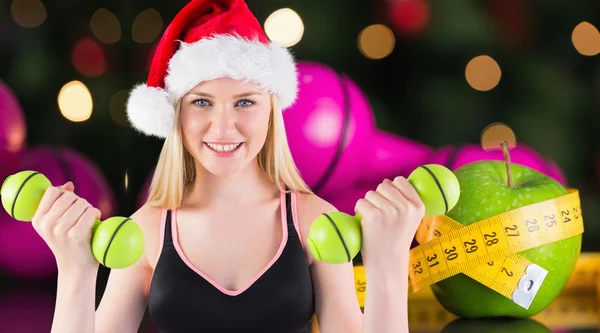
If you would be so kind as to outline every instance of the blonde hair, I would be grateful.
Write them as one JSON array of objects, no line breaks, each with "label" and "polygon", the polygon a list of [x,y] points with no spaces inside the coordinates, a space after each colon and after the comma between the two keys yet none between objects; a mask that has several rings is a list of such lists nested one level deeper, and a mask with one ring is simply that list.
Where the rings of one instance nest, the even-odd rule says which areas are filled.
[{"label": "blonde hair", "polygon": [[[147,202],[149,205],[172,209],[177,209],[182,205],[186,185],[194,181],[196,173],[194,159],[184,146],[181,123],[181,101],[178,101],[175,107],[175,111],[173,128],[163,145],[150,186]],[[257,155],[257,162],[260,167],[274,184],[282,191],[292,191],[300,193],[313,193],[302,178],[294,162],[288,143],[281,108],[278,98],[272,94],[268,133],[264,145]]]}]

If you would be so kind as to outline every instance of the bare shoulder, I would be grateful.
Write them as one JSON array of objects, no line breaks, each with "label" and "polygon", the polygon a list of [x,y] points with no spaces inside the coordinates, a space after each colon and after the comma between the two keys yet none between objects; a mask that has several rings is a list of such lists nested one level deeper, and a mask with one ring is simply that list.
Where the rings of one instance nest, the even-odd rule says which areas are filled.
[{"label": "bare shoulder", "polygon": [[146,203],[131,215],[130,218],[141,228],[144,235],[145,243],[145,247],[143,257],[151,268],[153,268],[155,263],[155,259],[158,254],[158,247],[160,239],[161,227],[161,221],[163,210],[161,207],[152,206]]},{"label": "bare shoulder", "polygon": [[[303,244],[305,244],[311,227],[314,221],[322,214],[330,212],[338,211],[332,204],[315,194],[301,193],[296,193],[296,210]],[[314,261],[314,257],[306,247],[307,257],[311,265]]]},{"label": "bare shoulder", "polygon": [[149,205],[150,204],[146,203],[136,211],[132,214],[130,218],[143,228],[146,227],[151,227],[157,224],[155,223],[160,221],[162,213],[162,208]]}]

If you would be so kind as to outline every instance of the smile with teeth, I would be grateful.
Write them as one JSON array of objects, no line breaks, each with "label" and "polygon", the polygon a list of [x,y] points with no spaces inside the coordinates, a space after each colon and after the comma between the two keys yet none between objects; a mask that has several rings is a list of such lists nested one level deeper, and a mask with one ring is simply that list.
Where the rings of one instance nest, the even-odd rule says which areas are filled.
[{"label": "smile with teeth", "polygon": [[213,150],[217,152],[230,152],[234,150],[240,146],[241,144],[242,143],[232,144],[228,144],[224,145],[211,143],[206,143],[206,145],[210,147]]}]

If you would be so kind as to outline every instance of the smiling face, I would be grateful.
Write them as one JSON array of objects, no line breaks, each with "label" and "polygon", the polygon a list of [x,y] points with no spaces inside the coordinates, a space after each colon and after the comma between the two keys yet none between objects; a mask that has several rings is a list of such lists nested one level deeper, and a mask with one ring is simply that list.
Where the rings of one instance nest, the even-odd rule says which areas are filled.
[{"label": "smiling face", "polygon": [[185,95],[181,101],[181,122],[184,145],[196,162],[214,175],[226,176],[239,172],[254,160],[264,145],[268,132],[271,109],[271,98],[267,92],[258,88],[257,84],[251,82],[241,83],[242,81],[229,78],[221,78],[202,82]]}]

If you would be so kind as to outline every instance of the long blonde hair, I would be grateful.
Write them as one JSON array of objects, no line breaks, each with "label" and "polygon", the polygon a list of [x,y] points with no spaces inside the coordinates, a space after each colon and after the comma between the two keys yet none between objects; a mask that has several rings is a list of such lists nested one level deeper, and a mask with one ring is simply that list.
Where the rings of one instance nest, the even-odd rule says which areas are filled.
[{"label": "long blonde hair", "polygon": [[[154,173],[150,187],[147,201],[149,205],[172,209],[178,209],[183,202],[185,186],[194,181],[196,173],[194,159],[185,147],[183,143],[181,120],[181,101],[178,101],[175,107],[174,123],[171,131],[164,143]],[[268,132],[265,143],[257,156],[257,160],[260,167],[281,191],[292,191],[300,193],[313,193],[302,178],[294,162],[288,143],[280,103],[276,96],[272,95],[271,100],[271,108]]]}]

